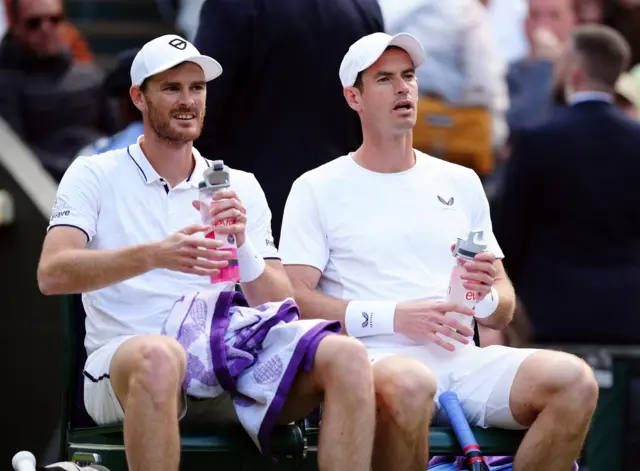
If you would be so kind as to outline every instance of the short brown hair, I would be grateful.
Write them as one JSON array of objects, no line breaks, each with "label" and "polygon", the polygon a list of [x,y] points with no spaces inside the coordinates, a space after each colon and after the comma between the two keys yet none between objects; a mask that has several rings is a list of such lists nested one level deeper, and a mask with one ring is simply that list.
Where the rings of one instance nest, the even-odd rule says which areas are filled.
[{"label": "short brown hair", "polygon": [[590,80],[596,84],[613,89],[621,73],[628,68],[631,55],[630,46],[620,33],[609,27],[602,25],[590,24],[588,25],[581,25],[574,28],[571,34],[573,49],[577,54],[584,70]]}]

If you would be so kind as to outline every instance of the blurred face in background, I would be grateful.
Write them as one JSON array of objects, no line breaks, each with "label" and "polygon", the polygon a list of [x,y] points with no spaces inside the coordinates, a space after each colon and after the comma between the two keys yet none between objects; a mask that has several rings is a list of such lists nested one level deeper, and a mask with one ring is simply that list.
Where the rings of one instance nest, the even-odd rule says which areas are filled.
[{"label": "blurred face in background", "polygon": [[145,123],[149,126],[157,138],[173,143],[180,144],[195,140],[200,136],[205,116],[206,84],[203,70],[196,63],[186,62],[166,71],[149,78],[143,91],[138,87],[131,87],[131,98],[143,115]]},{"label": "blurred face in background", "polygon": [[61,0],[19,0],[17,10],[12,21],[12,30],[17,38],[36,55],[42,57],[54,56],[63,52],[64,44],[60,30],[60,26],[65,17]]},{"label": "blurred face in background", "polygon": [[603,23],[604,17],[604,9],[603,0],[576,0],[575,6],[577,23],[580,24],[590,24],[595,23],[599,24]]},{"label": "blurred face in background", "polygon": [[529,12],[525,24],[526,35],[531,45],[536,31],[536,30],[543,29],[547,30],[554,34],[560,41],[565,41],[568,37],[571,30],[575,23],[575,16],[573,8],[573,0],[529,0]]}]

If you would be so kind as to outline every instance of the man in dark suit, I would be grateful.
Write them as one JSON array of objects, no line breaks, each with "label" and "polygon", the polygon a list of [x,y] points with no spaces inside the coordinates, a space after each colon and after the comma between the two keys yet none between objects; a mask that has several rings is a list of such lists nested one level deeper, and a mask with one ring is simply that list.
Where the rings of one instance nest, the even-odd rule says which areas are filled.
[{"label": "man in dark suit", "polygon": [[201,10],[200,25],[195,41],[196,47],[204,54],[213,56],[221,63],[224,72],[214,87],[208,90],[206,117],[202,135],[196,144],[202,155],[212,159],[222,159],[235,168],[254,173],[262,185],[271,209],[274,240],[278,241],[285,202],[294,180],[307,171],[358,148],[362,139],[358,117],[345,103],[337,70],[350,45],[360,38],[371,33],[383,31],[383,19],[377,0],[206,0]]},{"label": "man in dark suit", "polygon": [[546,123],[514,135],[512,153],[494,213],[496,234],[505,254],[506,269],[533,324],[535,341],[546,342],[640,343],[640,317],[637,312],[640,288],[640,125],[628,118],[615,106],[613,98],[615,83],[629,62],[630,48],[620,34],[604,25],[576,26],[566,48],[563,69],[568,106]]}]

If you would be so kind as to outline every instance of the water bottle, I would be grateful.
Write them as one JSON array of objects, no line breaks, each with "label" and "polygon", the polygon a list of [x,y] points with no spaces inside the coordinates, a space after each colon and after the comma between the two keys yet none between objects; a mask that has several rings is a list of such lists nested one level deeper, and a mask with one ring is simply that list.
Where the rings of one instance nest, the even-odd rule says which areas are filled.
[{"label": "water bottle", "polygon": [[[473,309],[480,299],[481,293],[469,290],[464,287],[464,281],[460,277],[465,273],[464,262],[472,261],[476,255],[486,250],[488,246],[484,240],[482,230],[475,230],[470,232],[466,240],[458,238],[453,251],[455,262],[451,272],[449,285],[447,293],[447,300]],[[474,328],[476,320],[472,317],[454,312],[447,312],[444,316],[456,319],[464,325]],[[442,339],[453,344],[456,349],[465,345],[439,333],[438,334]]]},{"label": "water bottle", "polygon": [[[212,199],[216,192],[230,187],[230,175],[229,168],[225,166],[222,160],[216,160],[203,174],[203,181],[199,183],[199,195],[201,219],[203,224],[210,224],[212,220],[210,212],[212,205],[218,204],[222,200],[218,201],[213,201]],[[216,231],[215,227],[232,225],[235,224],[235,218],[230,218],[218,222],[214,225],[214,229],[206,234],[205,237],[222,241],[223,243],[219,250],[225,250],[231,252],[231,256],[228,260],[228,265],[220,269],[219,273],[211,275],[211,283],[223,283],[228,282],[235,283],[239,282],[240,276],[237,251],[237,242],[234,234],[222,234]]]}]

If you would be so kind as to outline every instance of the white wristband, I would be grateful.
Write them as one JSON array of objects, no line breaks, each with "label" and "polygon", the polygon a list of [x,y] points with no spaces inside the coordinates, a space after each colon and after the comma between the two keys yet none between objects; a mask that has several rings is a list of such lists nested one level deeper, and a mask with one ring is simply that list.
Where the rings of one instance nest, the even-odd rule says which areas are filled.
[{"label": "white wristband", "polygon": [[363,337],[388,334],[394,334],[394,325],[395,311],[397,303],[393,301],[350,301],[347,307],[345,315],[345,328],[348,334],[353,337]]},{"label": "white wristband", "polygon": [[244,243],[239,247],[237,252],[240,276],[240,282],[245,283],[253,281],[260,277],[264,271],[266,266],[263,257],[259,255],[247,237]]},{"label": "white wristband", "polygon": [[491,292],[486,295],[481,301],[476,304],[474,311],[474,317],[479,318],[484,318],[488,317],[494,313],[497,308],[499,304],[499,295],[496,289],[492,286]]}]

